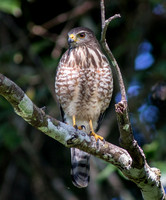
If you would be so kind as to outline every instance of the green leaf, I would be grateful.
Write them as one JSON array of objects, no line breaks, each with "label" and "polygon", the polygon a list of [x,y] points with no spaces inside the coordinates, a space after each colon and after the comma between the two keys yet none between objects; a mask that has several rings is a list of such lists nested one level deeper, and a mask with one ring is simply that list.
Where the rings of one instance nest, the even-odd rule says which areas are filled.
[{"label": "green leaf", "polygon": [[20,0],[0,0],[0,10],[9,14],[11,14],[15,16],[20,16],[21,14],[21,4]]}]

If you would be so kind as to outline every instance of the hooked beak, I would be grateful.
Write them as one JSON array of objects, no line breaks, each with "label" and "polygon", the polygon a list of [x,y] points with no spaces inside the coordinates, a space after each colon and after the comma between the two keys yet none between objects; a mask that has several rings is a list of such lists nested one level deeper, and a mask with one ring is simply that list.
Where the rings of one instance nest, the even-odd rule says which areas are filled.
[{"label": "hooked beak", "polygon": [[74,34],[70,34],[68,38],[68,42],[69,46],[73,46],[72,47],[76,46],[77,39],[75,35]]}]

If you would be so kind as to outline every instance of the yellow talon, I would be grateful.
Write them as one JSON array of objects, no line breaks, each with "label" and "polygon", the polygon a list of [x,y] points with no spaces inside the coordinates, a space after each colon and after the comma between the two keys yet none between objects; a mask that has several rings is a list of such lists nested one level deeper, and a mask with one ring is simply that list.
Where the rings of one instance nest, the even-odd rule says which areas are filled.
[{"label": "yellow talon", "polygon": [[76,129],[82,130],[82,129],[86,127],[84,125],[78,126],[76,124],[76,118],[74,114],[72,117],[73,125],[73,127]]},{"label": "yellow talon", "polygon": [[91,131],[90,134],[91,135],[95,137],[96,141],[100,140],[103,141],[104,139],[102,136],[98,135],[94,132]]},{"label": "yellow talon", "polygon": [[[91,131],[90,130],[90,135],[94,136],[96,141],[100,140],[103,141],[104,141],[104,138],[102,136],[98,135],[94,132],[92,121],[91,119],[89,122],[90,129]],[[73,125],[73,127],[76,129],[82,130],[82,129],[86,127],[84,125],[78,126],[76,124],[76,118],[74,114],[72,117]]]},{"label": "yellow talon", "polygon": [[93,135],[95,137],[96,141],[100,140],[103,141],[104,139],[102,136],[98,135],[94,132],[92,121],[91,119],[89,122],[90,129],[91,131],[90,130],[90,135]]}]

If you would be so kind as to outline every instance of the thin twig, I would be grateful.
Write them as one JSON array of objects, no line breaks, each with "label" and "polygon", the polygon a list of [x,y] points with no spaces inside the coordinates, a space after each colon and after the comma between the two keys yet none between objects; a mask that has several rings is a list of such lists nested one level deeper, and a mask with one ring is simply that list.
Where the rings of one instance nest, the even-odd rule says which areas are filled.
[{"label": "thin twig", "polygon": [[102,28],[101,39],[101,43],[103,47],[111,61],[113,66],[116,71],[117,76],[121,94],[121,101],[117,104],[115,105],[115,109],[117,116],[118,123],[120,134],[120,142],[121,146],[127,150],[131,156],[133,160],[133,166],[137,166],[138,168],[142,168],[145,162],[145,157],[143,152],[134,139],[128,113],[128,107],[126,97],[126,93],[124,84],[121,72],[117,62],[112,53],[106,41],[106,33],[109,23],[113,20],[120,17],[119,13],[114,15],[106,20],[105,19],[105,11],[104,0],[101,0],[101,8]]},{"label": "thin twig", "polygon": [[[145,174],[147,169],[155,170],[155,174],[159,176],[160,178],[160,172],[161,171],[156,168],[150,168],[147,163],[145,157],[143,150],[140,148],[133,136],[131,124],[129,118],[127,101],[126,97],[126,93],[124,84],[120,69],[106,41],[105,36],[106,38],[106,33],[109,23],[114,19],[121,16],[117,14],[113,16],[106,20],[105,19],[105,11],[104,0],[101,0],[101,14],[102,28],[101,39],[101,43],[111,62],[117,73],[118,81],[120,87],[121,97],[121,101],[117,104],[115,106],[115,110],[117,115],[117,119],[120,133],[120,143],[123,148],[127,150],[130,155],[132,159],[132,165],[133,169],[135,169],[140,172],[139,179],[141,174]],[[140,188],[143,196],[145,200],[154,199],[166,199],[165,194],[163,188],[161,184],[157,185],[157,191],[156,196],[154,191],[154,189],[152,194],[151,190],[147,190],[148,184],[144,182],[144,185],[140,184],[136,179],[134,180],[133,178],[133,180]],[[150,185],[152,185],[153,180],[152,183],[150,180]]]},{"label": "thin twig", "polygon": [[105,11],[104,0],[101,0],[101,9],[102,27],[101,42],[105,50],[111,61],[114,68],[115,68],[120,88],[121,96],[121,101],[117,104],[115,106],[115,110],[117,115],[117,119],[120,133],[120,142],[121,146],[127,150],[131,156],[133,160],[133,166],[137,166],[137,168],[141,168],[144,166],[145,162],[145,156],[142,150],[134,139],[131,125],[128,112],[128,107],[126,97],[126,93],[124,84],[120,69],[117,62],[108,46],[108,45],[105,38],[107,29],[110,22],[121,16],[118,14],[116,14],[108,19],[104,21],[105,17]]},{"label": "thin twig", "polygon": [[101,17],[102,27],[102,31],[104,29],[105,25],[105,11],[104,0],[101,0],[100,7],[101,5]]},{"label": "thin twig", "polygon": [[[122,16],[120,14],[116,14],[108,19],[104,21],[105,18],[104,13],[101,13],[102,19],[101,17],[102,21],[102,31],[101,38],[101,42],[104,42],[106,37],[106,32],[109,25],[111,21],[117,18],[120,18]],[[103,10],[102,12],[104,12]]]},{"label": "thin twig", "polygon": [[101,39],[101,43],[110,60],[111,60],[111,62],[116,71],[117,75],[120,88],[121,96],[121,101],[126,101],[126,93],[124,84],[123,79],[121,74],[120,69],[117,62],[112,53],[106,41],[106,33],[109,23],[113,20],[117,18],[120,18],[121,17],[120,14],[116,14],[108,19],[106,21],[105,18],[105,11],[104,0],[101,0],[101,14],[102,28]]}]

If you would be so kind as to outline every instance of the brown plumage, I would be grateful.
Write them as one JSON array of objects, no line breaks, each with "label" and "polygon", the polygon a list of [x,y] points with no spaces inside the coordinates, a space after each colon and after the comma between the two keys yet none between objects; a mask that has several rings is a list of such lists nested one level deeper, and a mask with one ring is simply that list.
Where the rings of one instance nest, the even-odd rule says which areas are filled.
[{"label": "brown plumage", "polygon": [[[87,28],[79,27],[71,30],[68,34],[69,49],[65,52],[61,59],[59,63],[55,84],[55,89],[56,95],[60,105],[63,119],[67,124],[72,125],[76,127],[81,127],[83,124],[85,128],[84,130],[87,134],[91,133],[97,139],[104,140],[101,136],[96,135],[94,131],[98,130],[104,112],[109,105],[112,96],[113,86],[113,81],[112,74],[108,60],[102,52],[99,44],[93,32]],[[71,148],[72,176],[72,180],[75,186],[80,187],[85,187],[88,185],[89,177],[89,161],[90,155],[81,151],[77,149]]]}]

